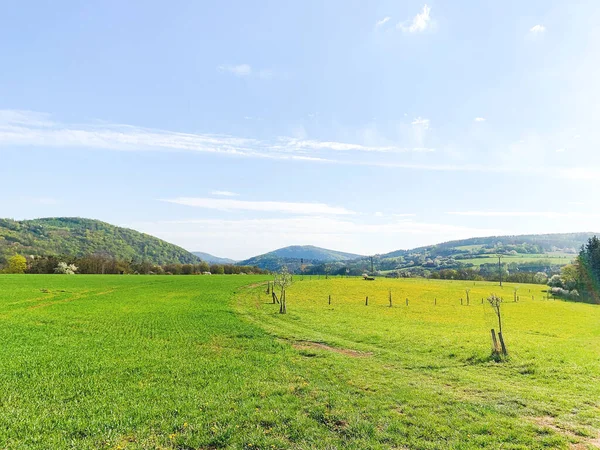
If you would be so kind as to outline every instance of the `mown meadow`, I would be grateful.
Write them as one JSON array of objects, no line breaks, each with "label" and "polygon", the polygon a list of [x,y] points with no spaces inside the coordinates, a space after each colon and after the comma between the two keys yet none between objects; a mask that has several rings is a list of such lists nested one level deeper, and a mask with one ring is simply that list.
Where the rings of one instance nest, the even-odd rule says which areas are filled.
[{"label": "mown meadow", "polygon": [[[0,448],[94,448],[131,449],[288,448],[413,449],[456,448],[597,448],[600,425],[600,307],[546,299],[541,285],[506,285],[501,289],[493,283],[414,279],[365,281],[357,278],[296,278],[287,293],[288,314],[282,315],[266,293],[267,276],[0,276]],[[490,328],[497,328],[496,316],[484,300],[491,292],[503,296],[503,327],[510,358],[500,363],[491,358]],[[516,286],[519,302],[513,301]]]}]

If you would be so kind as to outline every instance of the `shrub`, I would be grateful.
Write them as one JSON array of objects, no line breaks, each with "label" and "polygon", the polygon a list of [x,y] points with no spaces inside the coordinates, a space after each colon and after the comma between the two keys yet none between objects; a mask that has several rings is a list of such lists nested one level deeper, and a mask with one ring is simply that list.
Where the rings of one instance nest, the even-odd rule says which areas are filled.
[{"label": "shrub", "polygon": [[548,281],[548,286],[558,288],[563,288],[563,282],[560,276],[561,275],[553,275]]}]

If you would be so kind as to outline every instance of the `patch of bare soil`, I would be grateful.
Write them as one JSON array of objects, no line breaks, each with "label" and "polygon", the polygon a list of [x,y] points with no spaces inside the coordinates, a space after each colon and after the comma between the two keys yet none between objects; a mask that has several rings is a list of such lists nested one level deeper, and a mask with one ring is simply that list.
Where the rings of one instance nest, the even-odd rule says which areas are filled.
[{"label": "patch of bare soil", "polygon": [[567,427],[563,425],[557,424],[554,418],[549,416],[545,416],[543,417],[536,417],[532,419],[538,426],[550,429],[557,433],[567,437],[570,441],[574,441],[569,444],[570,449],[575,450],[587,450],[596,448],[600,449],[600,434],[595,439],[577,434]]},{"label": "patch of bare soil", "polygon": [[363,352],[355,350],[336,347],[333,347],[323,343],[308,341],[298,341],[292,344],[292,346],[297,349],[302,350],[317,349],[329,351],[337,353],[356,358],[372,356],[372,352]]}]

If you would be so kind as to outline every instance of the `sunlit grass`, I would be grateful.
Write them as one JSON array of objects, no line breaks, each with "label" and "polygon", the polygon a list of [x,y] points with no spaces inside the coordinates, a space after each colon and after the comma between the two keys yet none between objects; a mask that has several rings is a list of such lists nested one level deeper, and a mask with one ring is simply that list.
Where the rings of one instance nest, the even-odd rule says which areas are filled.
[{"label": "sunlit grass", "polygon": [[[359,278],[319,280],[296,277],[296,282],[288,292],[288,316],[279,315],[270,305],[246,309],[248,316],[275,335],[291,341],[320,342],[334,347],[356,350],[373,356],[361,358],[345,358],[318,348],[313,349],[315,354],[330,360],[327,370],[338,372],[347,384],[369,372],[368,381],[369,413],[378,416],[382,429],[393,425],[402,428],[402,418],[385,418],[385,412],[395,401],[408,416],[422,414],[420,426],[403,429],[409,437],[410,447],[428,448],[426,444],[412,438],[413,433],[422,433],[425,441],[440,439],[437,443],[467,440],[495,446],[509,436],[516,449],[547,445],[560,447],[559,441],[546,442],[545,439],[560,439],[553,433],[537,434],[535,425],[541,417],[550,417],[567,429],[585,429],[593,437],[600,427],[600,309],[596,306],[545,299],[545,286],[506,284],[501,289],[496,283],[429,280],[417,279],[364,281]],[[485,299],[492,293],[502,296],[505,301],[502,307],[504,334],[510,355],[508,362],[496,363],[491,358],[490,328],[498,329],[497,318]],[[438,423],[442,419],[450,428],[441,432]],[[467,307],[466,289],[471,301]],[[511,444],[504,443],[503,448],[511,448]],[[390,291],[393,307],[389,307]],[[515,287],[518,301],[514,303]]]},{"label": "sunlit grass", "polygon": [[[416,280],[304,279],[298,277],[288,293],[288,315],[280,315],[264,291],[266,277],[242,276],[50,276],[0,276],[0,448],[114,448],[160,448],[197,449],[220,448],[341,448],[567,448],[570,441],[589,442],[600,427],[600,314],[597,306],[543,300],[542,286],[520,285],[518,303],[512,302],[513,288],[484,283]],[[495,315],[480,299],[494,292],[504,297],[504,331],[511,359],[502,363],[491,361],[489,329],[496,326]],[[466,307],[466,288],[470,288],[471,303]],[[387,301],[391,288],[393,307]]]}]

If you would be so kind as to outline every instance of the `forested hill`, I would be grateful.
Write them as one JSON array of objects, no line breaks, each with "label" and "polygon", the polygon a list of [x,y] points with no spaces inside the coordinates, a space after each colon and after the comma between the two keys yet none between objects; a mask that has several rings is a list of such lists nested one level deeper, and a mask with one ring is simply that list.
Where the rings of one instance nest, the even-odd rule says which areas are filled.
[{"label": "forested hill", "polygon": [[278,270],[285,265],[290,271],[298,271],[302,265],[306,266],[325,263],[348,261],[363,257],[360,255],[352,254],[318,247],[309,245],[304,246],[290,246],[278,249],[268,253],[256,256],[241,262],[238,264],[254,266],[269,270]]},{"label": "forested hill", "polygon": [[399,256],[407,254],[424,253],[439,255],[447,255],[482,249],[501,253],[514,250],[520,253],[543,253],[561,251],[575,254],[586,241],[597,233],[589,232],[581,232],[579,233],[566,233],[500,236],[482,237],[451,241],[438,244],[406,250],[398,250],[379,256],[383,258]]},{"label": "forested hill", "polygon": [[200,259],[184,249],[149,235],[96,220],[79,218],[45,218],[31,220],[17,221],[6,219],[0,219],[0,262],[8,256],[17,253],[25,255],[65,255],[75,257],[81,257],[96,254],[107,255],[119,260],[147,261],[155,264],[188,263],[197,263]]}]

